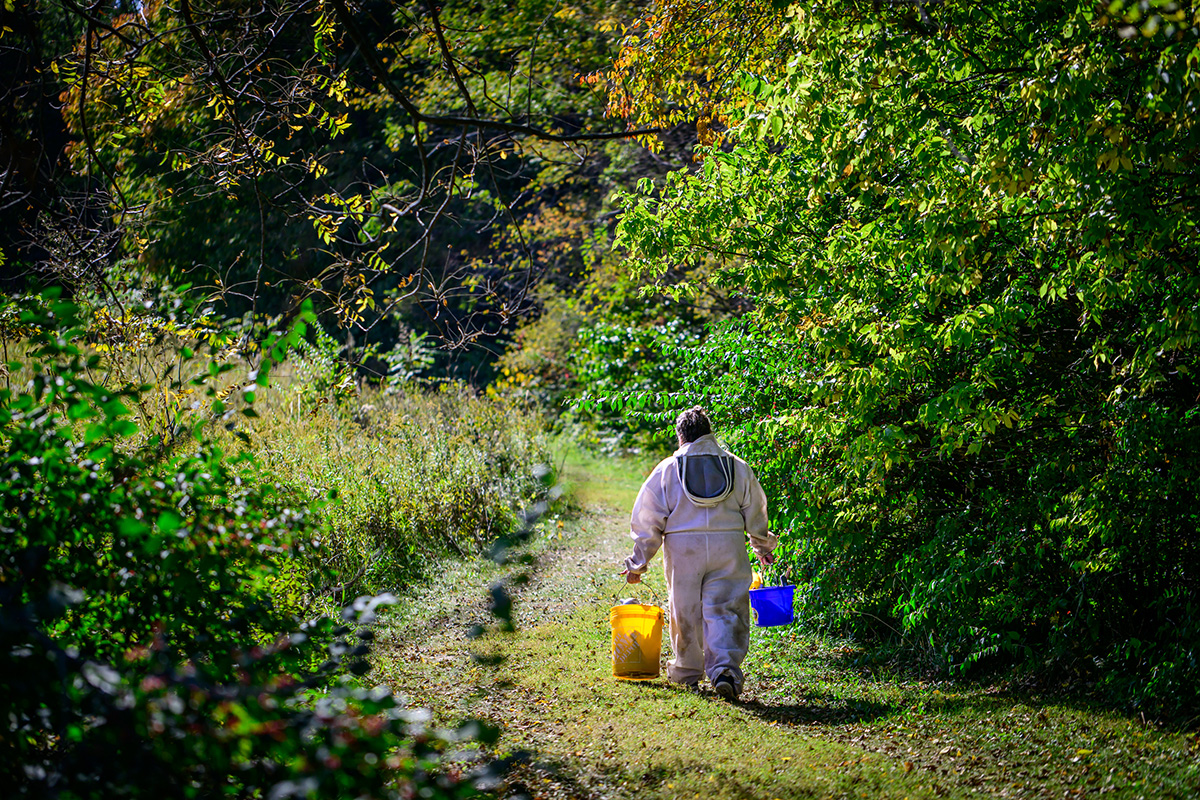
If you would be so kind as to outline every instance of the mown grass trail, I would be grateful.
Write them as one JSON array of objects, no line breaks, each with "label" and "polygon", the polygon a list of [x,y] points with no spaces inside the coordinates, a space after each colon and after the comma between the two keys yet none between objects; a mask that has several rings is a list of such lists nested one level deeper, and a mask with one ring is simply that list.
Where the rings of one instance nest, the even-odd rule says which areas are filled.
[{"label": "mown grass trail", "polygon": [[[578,511],[565,520],[552,519],[521,560],[502,568],[487,561],[451,565],[406,599],[382,634],[377,675],[416,704],[431,707],[436,721],[450,725],[466,717],[484,718],[502,728],[496,754],[531,753],[498,791],[499,797],[676,800],[687,798],[808,798],[1037,797],[1192,798],[1200,795],[1200,736],[1159,730],[1135,720],[1073,701],[1019,694],[1003,683],[937,685],[886,673],[852,645],[803,636],[791,628],[754,631],[744,694],[738,704],[724,703],[709,691],[696,696],[660,680],[635,684],[610,677],[608,609],[618,597],[664,597],[661,570],[652,570],[643,587],[628,587],[616,573],[627,548],[627,513],[647,465],[573,457],[566,470]],[[508,580],[516,597],[516,633],[467,638],[469,625],[488,624],[487,589],[496,580]]]}]

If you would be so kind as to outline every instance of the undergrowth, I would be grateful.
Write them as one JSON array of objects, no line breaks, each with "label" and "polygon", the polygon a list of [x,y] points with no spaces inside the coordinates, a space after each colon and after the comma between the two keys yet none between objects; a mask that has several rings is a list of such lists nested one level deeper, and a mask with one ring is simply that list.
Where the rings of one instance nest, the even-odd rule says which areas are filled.
[{"label": "undergrowth", "polygon": [[[5,797],[58,798],[141,797],[461,797],[475,794],[474,779],[488,780],[488,766],[443,758],[450,747],[487,734],[477,727],[455,732],[431,731],[391,693],[363,686],[378,608],[394,602],[392,594],[356,597],[335,615],[297,615],[284,579],[309,558],[306,544],[319,529],[306,500],[267,474],[251,452],[235,452],[205,435],[225,416],[224,383],[224,341],[211,342],[208,378],[186,382],[200,412],[186,415],[189,434],[172,447],[147,431],[135,408],[155,400],[163,386],[104,384],[114,373],[96,350],[88,311],[50,291],[43,298],[23,298],[8,307],[10,327],[0,329],[9,356],[0,393],[0,685],[7,733],[0,737],[0,780]],[[263,363],[280,363],[313,318],[306,307],[288,331],[268,334]],[[240,417],[255,420],[248,389]]]},{"label": "undergrowth", "polygon": [[322,595],[337,599],[343,595],[392,588],[413,578],[433,557],[448,553],[463,556],[479,554],[497,538],[514,530],[519,512],[545,491],[539,476],[549,457],[541,419],[501,400],[479,397],[466,385],[450,383],[434,389],[415,386],[368,389],[339,403],[299,404],[290,401],[297,388],[283,388],[260,400],[261,415],[245,428],[251,447],[278,481],[321,503],[313,569]]}]

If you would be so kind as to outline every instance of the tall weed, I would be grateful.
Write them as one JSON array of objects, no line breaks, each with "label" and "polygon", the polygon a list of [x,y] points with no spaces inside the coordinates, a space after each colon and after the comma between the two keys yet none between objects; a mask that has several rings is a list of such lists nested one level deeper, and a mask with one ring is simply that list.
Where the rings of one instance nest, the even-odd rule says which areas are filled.
[{"label": "tall weed", "polygon": [[300,374],[293,373],[293,381],[283,381],[256,405],[261,415],[249,431],[251,446],[280,483],[294,487],[315,500],[324,500],[313,568],[322,595],[338,599],[347,592],[392,587],[412,579],[431,556],[452,552],[463,555],[477,553],[498,537],[514,530],[518,511],[532,502],[543,488],[535,475],[535,466],[550,460],[543,421],[531,412],[502,399],[479,397],[466,385],[452,383],[433,389],[412,385],[362,389],[357,396],[311,405],[295,400],[309,393]]}]

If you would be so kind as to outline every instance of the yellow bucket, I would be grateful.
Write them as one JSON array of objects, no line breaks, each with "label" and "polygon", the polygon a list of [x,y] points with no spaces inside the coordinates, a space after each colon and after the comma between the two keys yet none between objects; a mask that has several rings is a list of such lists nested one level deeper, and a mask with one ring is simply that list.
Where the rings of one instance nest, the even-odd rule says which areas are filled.
[{"label": "yellow bucket", "polygon": [[663,610],[657,606],[634,604],[612,606],[610,613],[612,632],[612,666],[614,678],[633,680],[646,680],[658,677],[660,670],[660,657],[662,638]]}]

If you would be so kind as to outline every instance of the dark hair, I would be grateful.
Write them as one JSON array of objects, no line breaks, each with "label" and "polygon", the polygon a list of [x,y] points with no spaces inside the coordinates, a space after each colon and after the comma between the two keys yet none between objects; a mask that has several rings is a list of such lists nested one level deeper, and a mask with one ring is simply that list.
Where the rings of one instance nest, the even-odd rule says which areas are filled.
[{"label": "dark hair", "polygon": [[712,432],[711,422],[703,409],[699,405],[682,411],[675,420],[675,427],[679,445],[690,443],[707,434]]}]

